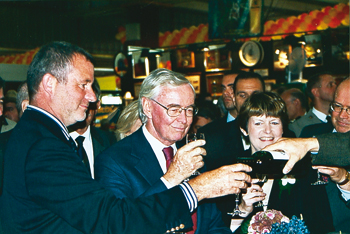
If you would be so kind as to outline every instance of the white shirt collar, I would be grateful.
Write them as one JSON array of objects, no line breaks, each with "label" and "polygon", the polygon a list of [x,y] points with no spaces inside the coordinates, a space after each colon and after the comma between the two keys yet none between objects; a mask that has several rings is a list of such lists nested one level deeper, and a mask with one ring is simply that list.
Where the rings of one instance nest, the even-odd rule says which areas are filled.
[{"label": "white shirt collar", "polygon": [[[162,150],[164,149],[162,148],[169,147],[162,143],[152,135],[150,134],[145,125],[143,125],[142,128],[142,130],[147,140],[151,146],[153,151],[155,154],[162,169],[165,174],[167,170],[166,167],[166,162],[164,154]],[[174,155],[175,155],[177,150],[176,145],[175,143],[170,146],[174,149]]]},{"label": "white shirt collar", "polygon": [[319,111],[313,107],[312,112],[316,115],[318,119],[320,119],[322,122],[327,123],[327,118],[326,120],[327,115]]}]

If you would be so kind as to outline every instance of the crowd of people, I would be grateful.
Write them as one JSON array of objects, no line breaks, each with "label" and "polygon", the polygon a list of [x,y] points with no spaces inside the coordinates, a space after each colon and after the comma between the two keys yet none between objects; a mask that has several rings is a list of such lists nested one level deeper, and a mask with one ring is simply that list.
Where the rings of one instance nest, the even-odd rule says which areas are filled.
[{"label": "crowd of people", "polygon": [[[195,233],[240,233],[240,224],[233,226],[231,214],[236,205],[236,194],[241,194],[240,211],[240,221],[245,222],[257,212],[266,208],[279,210],[289,217],[293,215],[302,216],[311,233],[350,232],[350,176],[348,171],[350,164],[350,78],[343,78],[338,85],[330,72],[316,74],[308,79],[306,94],[297,88],[266,92],[264,80],[259,74],[252,72],[226,72],[222,80],[222,108],[212,102],[210,96],[198,97],[191,83],[181,74],[165,69],[154,70],[143,81],[138,98],[123,109],[118,119],[116,133],[111,135],[94,126],[97,111],[100,106],[100,87],[94,76],[93,57],[83,49],[66,42],[52,42],[42,47],[35,56],[28,70],[27,80],[17,90],[4,94],[5,84],[0,77],[0,114],[1,118],[0,151],[0,222],[3,233],[164,233],[168,232]],[[248,174],[252,169],[248,165],[237,163],[238,157],[249,157],[255,152],[261,150],[284,150],[290,158],[284,169],[284,174],[266,178],[262,186]],[[203,133],[206,139],[185,143],[187,132]],[[305,165],[305,170],[299,175],[287,175],[297,161]],[[323,181],[318,186],[313,183],[319,179]],[[284,181],[293,181],[286,186]]]}]

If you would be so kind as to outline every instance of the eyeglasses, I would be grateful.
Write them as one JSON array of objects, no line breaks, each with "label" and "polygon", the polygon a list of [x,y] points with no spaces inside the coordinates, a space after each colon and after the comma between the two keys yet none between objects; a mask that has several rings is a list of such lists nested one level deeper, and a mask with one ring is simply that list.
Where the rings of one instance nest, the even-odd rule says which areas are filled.
[{"label": "eyeglasses", "polygon": [[176,117],[180,115],[183,109],[184,111],[185,109],[185,115],[188,117],[193,117],[198,111],[197,107],[193,106],[189,106],[185,108],[179,106],[175,106],[167,107],[161,104],[155,100],[154,99],[150,99],[152,100],[162,107],[167,110],[167,112],[168,116],[172,117]]},{"label": "eyeglasses", "polygon": [[340,104],[336,103],[332,103],[331,106],[331,110],[339,113],[344,109],[349,116],[350,114],[350,107],[345,107]]}]

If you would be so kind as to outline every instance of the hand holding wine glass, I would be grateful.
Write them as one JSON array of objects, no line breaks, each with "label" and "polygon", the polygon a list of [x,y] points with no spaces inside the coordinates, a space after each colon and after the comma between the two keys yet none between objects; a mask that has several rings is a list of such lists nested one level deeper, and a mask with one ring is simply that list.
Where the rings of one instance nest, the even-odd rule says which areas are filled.
[{"label": "hand holding wine glass", "polygon": [[[186,136],[186,144],[187,144],[194,141],[201,140],[205,140],[205,136],[204,133],[188,133]],[[192,176],[197,175],[201,174],[200,173],[199,171],[195,171],[192,175]]]},{"label": "hand holding wine glass", "polygon": [[246,193],[243,193],[242,196],[242,201],[240,205],[240,210],[245,211],[247,215],[253,211],[254,207],[257,207],[256,203],[258,203],[259,206],[260,202],[262,207],[263,205],[262,201],[264,200],[266,195],[263,191],[263,190],[261,186],[257,184],[259,182],[258,180],[256,181],[257,183],[255,183],[254,178],[251,185],[251,186],[247,188],[247,189]]},{"label": "hand holding wine glass", "polygon": [[185,145],[179,149],[177,151],[167,171],[164,175],[163,178],[167,180],[171,184],[175,186],[176,185],[189,178],[193,173],[204,165],[203,159],[203,155],[207,155],[205,149],[201,147],[206,143],[202,140],[198,140]]}]

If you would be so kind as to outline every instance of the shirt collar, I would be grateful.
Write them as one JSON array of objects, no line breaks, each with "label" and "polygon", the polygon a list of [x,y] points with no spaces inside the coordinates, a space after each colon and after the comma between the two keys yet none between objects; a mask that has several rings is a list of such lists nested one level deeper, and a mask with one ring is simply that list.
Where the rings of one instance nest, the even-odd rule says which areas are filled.
[{"label": "shirt collar", "polygon": [[232,121],[235,120],[235,116],[234,118],[228,111],[227,119],[227,123]]},{"label": "shirt collar", "polygon": [[79,136],[82,136],[86,138],[84,139],[90,139],[91,134],[90,130],[90,126],[88,126],[87,130],[81,135],[75,131],[71,132],[70,134],[73,139],[75,139]]},{"label": "shirt collar", "polygon": [[30,109],[40,112],[50,118],[54,121],[59,125],[67,140],[69,140],[70,136],[67,128],[59,119],[50,113],[43,109],[35,106],[29,105],[28,104],[27,109],[31,110]]},{"label": "shirt collar", "polygon": [[[147,129],[145,125],[143,125],[142,128],[142,130],[147,140],[150,144],[154,152],[158,152],[164,150],[162,149],[169,146],[165,145],[162,143],[152,135],[151,134]],[[177,149],[175,143],[170,146],[174,149],[174,155]]]},{"label": "shirt collar", "polygon": [[312,112],[316,115],[318,119],[322,120],[321,121],[326,123],[327,121],[326,116],[327,118],[327,115],[319,111],[313,107]]}]

